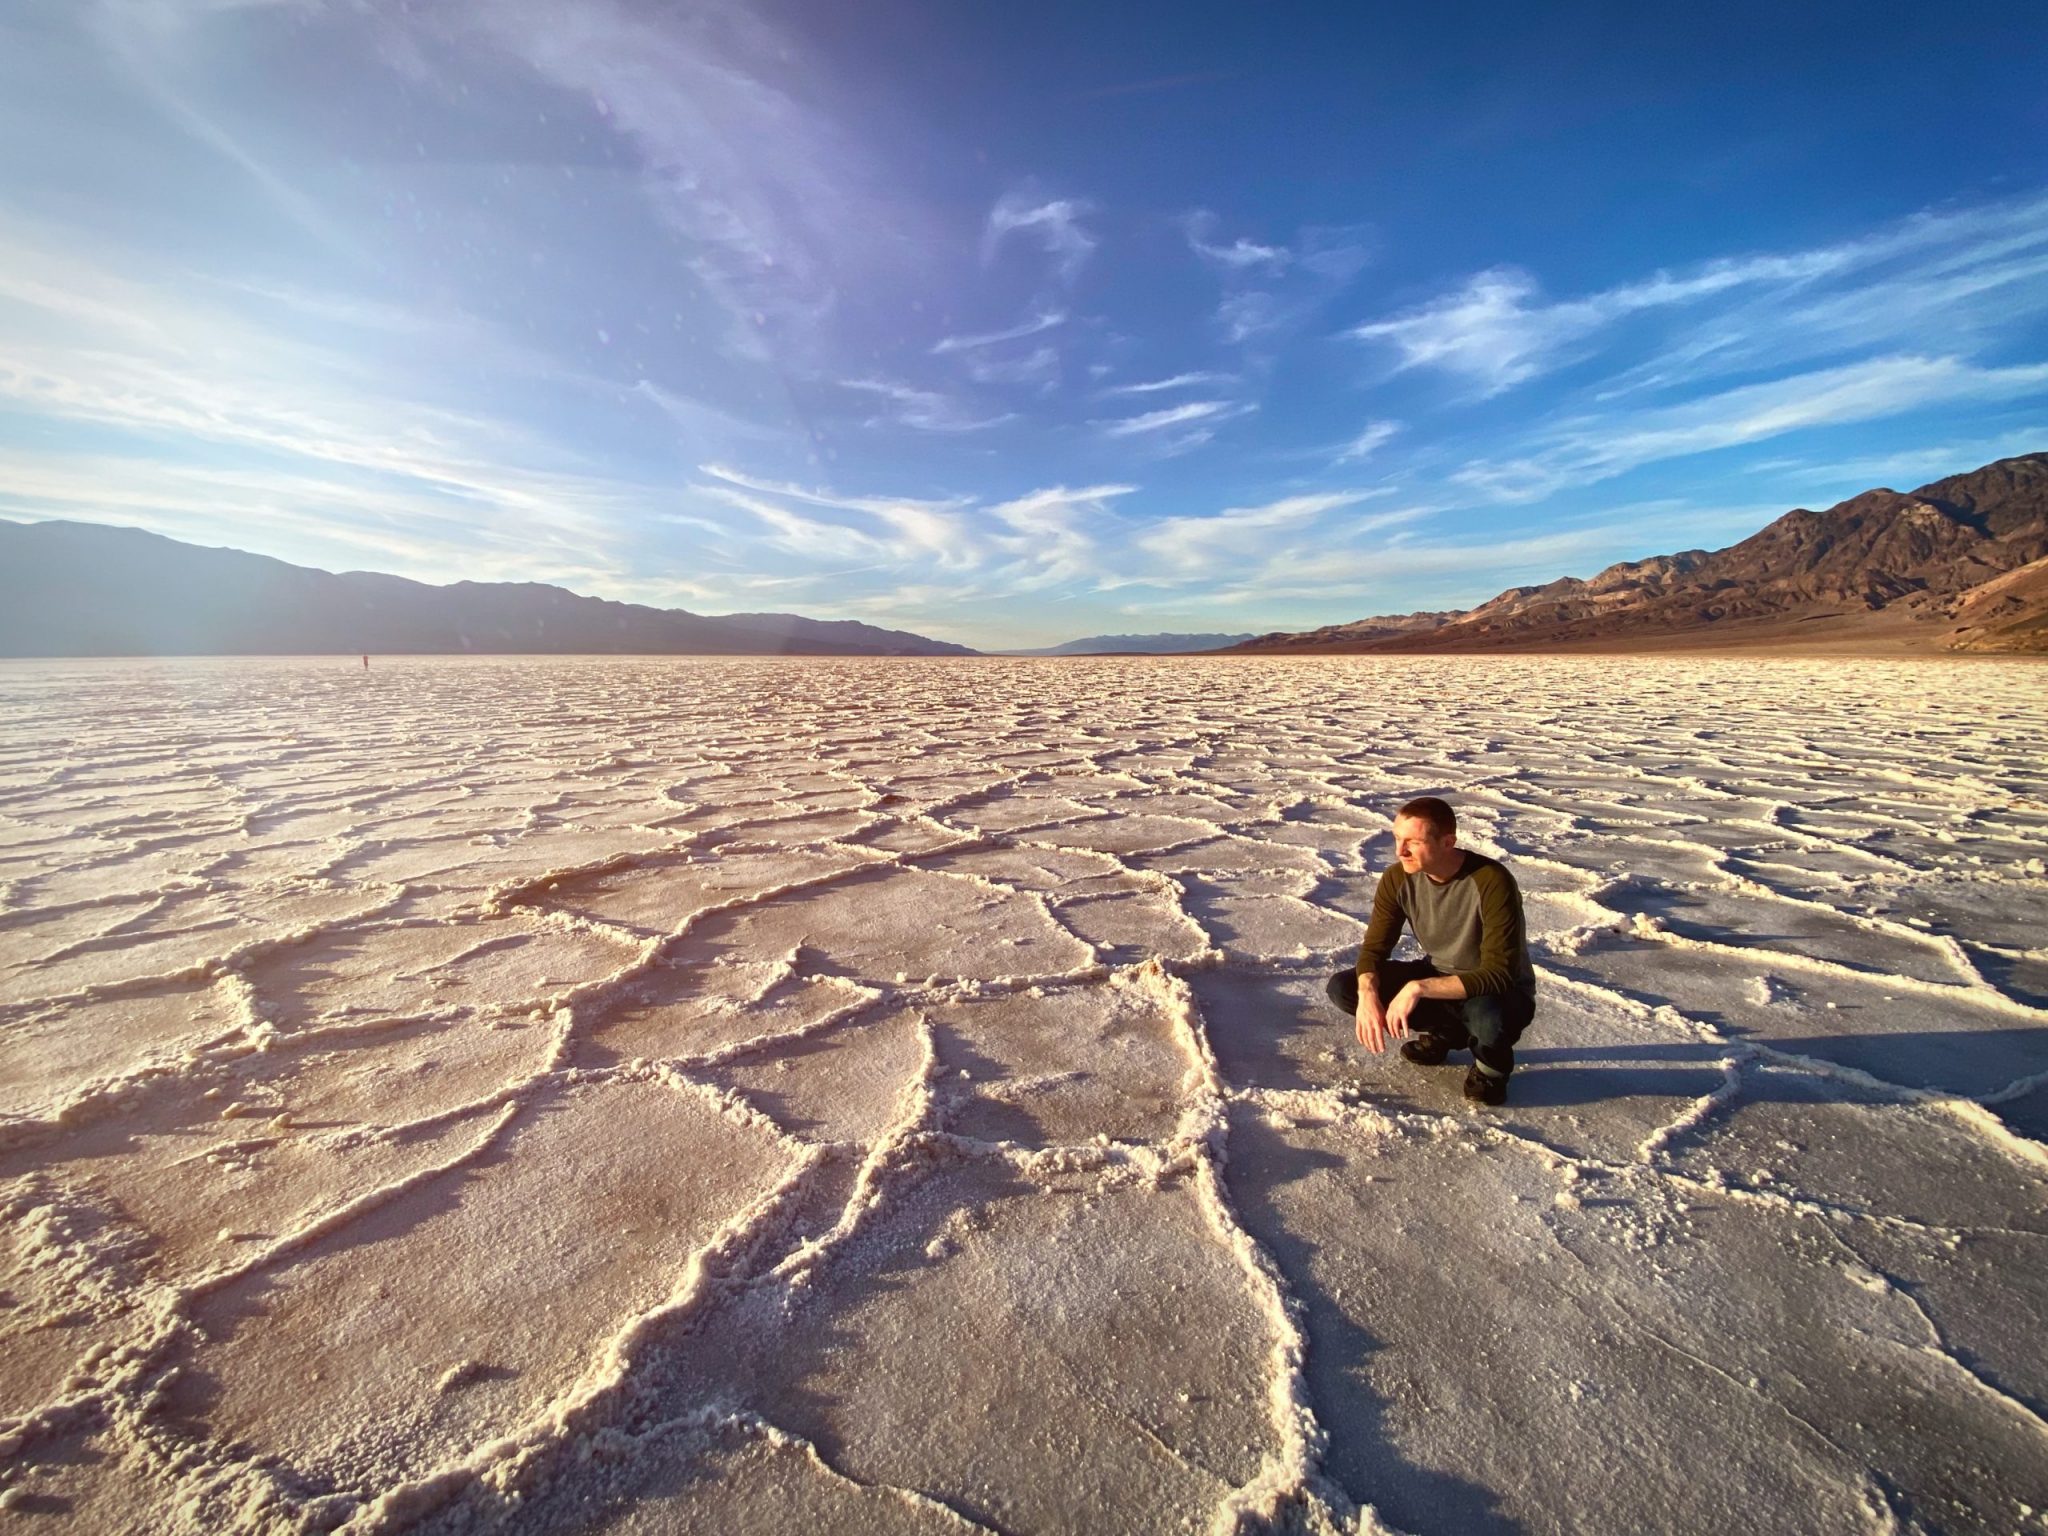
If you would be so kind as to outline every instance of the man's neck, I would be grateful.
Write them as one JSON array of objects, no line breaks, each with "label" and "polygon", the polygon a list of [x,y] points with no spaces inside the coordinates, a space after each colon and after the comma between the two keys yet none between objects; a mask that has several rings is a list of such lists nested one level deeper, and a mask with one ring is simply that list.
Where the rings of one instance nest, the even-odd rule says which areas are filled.
[{"label": "man's neck", "polygon": [[1462,871],[1467,861],[1467,850],[1458,849],[1456,862],[1445,875],[1438,876],[1429,872],[1426,868],[1422,871],[1428,879],[1437,884],[1445,884],[1456,878]]}]

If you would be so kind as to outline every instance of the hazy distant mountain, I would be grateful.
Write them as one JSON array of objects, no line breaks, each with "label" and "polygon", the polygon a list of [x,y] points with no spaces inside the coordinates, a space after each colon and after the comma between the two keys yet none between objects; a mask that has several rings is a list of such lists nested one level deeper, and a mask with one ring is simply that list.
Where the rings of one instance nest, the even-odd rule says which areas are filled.
[{"label": "hazy distant mountain", "polygon": [[581,596],[548,584],[460,582],[440,587],[389,575],[355,572],[338,575],[236,550],[198,547],[139,530],[52,520],[28,525],[0,522],[0,656],[383,653],[554,653],[904,655],[972,655],[968,648],[864,624],[771,613],[714,617]]},{"label": "hazy distant mountain", "polygon": [[1252,640],[1253,634],[1189,634],[1161,633],[1144,635],[1113,635],[1089,637],[1068,642],[1058,646],[1010,652],[1005,654],[1035,656],[1130,653],[1147,654],[1181,654],[1221,649]]},{"label": "hazy distant mountain", "polygon": [[1435,651],[1670,648],[1809,645],[1818,647],[2048,652],[2048,453],[2003,460],[1902,494],[1885,488],[1867,491],[1820,513],[1797,508],[1737,545],[1713,552],[1693,550],[1613,566],[1588,580],[1562,578],[1544,585],[1513,588],[1469,611],[1365,619],[1300,634],[1267,634],[1237,649],[1261,651]]}]

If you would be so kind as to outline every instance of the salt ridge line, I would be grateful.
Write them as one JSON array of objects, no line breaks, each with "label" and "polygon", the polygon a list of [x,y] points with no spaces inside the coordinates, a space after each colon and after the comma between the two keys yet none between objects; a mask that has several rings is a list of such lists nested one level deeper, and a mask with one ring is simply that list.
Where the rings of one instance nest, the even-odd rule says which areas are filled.
[{"label": "salt ridge line", "polygon": [[482,1500],[463,1512],[470,1517],[508,1512],[531,1487],[546,1478],[550,1465],[579,1435],[612,1430],[612,1417],[631,1410],[635,1354],[657,1331],[680,1326],[723,1291],[745,1283],[746,1266],[775,1235],[775,1217],[787,1215],[796,1197],[832,1154],[823,1147],[800,1147],[781,1181],[727,1223],[706,1246],[692,1254],[675,1292],[662,1304],[629,1320],[565,1396],[545,1405],[527,1423],[484,1446],[457,1465],[438,1468],[374,1497],[340,1528],[357,1536],[379,1536],[402,1531],[460,1498]]},{"label": "salt ridge line", "polygon": [[[1932,1106],[1954,1116],[1963,1126],[2016,1161],[2048,1167],[2048,1146],[2011,1128],[1989,1106],[2018,1099],[2048,1080],[2048,1073],[2035,1074],[1978,1097],[1897,1083],[1860,1069],[1820,1057],[1731,1036],[1669,1004],[1650,1006],[1619,992],[1539,967],[1537,972],[1546,986],[1563,991],[1582,991],[1634,1012],[1642,1021],[1667,1027],[1728,1053],[1720,1059],[1725,1082],[1695,1102],[1642,1144],[1645,1149],[1661,1150],[1675,1135],[1703,1124],[1714,1113],[1740,1100],[1740,1068],[1751,1062],[1767,1062],[1885,1094],[1902,1102]],[[1973,999],[1992,1005],[1973,989]]]},{"label": "salt ridge line", "polygon": [[1275,1264],[1240,1224],[1221,1179],[1228,1143],[1227,1093],[1191,990],[1162,964],[1153,962],[1137,971],[1141,981],[1160,994],[1190,1060],[1186,1102],[1175,1138],[1191,1171],[1199,1203],[1211,1226],[1247,1274],[1273,1337],[1268,1383],[1270,1424],[1279,1442],[1250,1484],[1232,1491],[1217,1507],[1209,1529],[1219,1536],[1275,1525],[1287,1504],[1298,1503],[1312,1527],[1333,1528],[1350,1518],[1361,1532],[1383,1529],[1374,1511],[1354,1509],[1346,1495],[1320,1478],[1320,1461],[1328,1440],[1317,1420],[1303,1378],[1307,1346],[1301,1309]]},{"label": "salt ridge line", "polygon": [[[1856,1470],[1867,1521],[1868,1536],[1905,1536],[1920,1529],[1917,1525],[1907,1526],[1894,1496],[1881,1478],[1857,1466],[1857,1455],[1813,1422],[1774,1397],[1764,1399],[1783,1416],[1836,1453],[1841,1462]],[[1637,1325],[1634,1332],[1702,1371],[1718,1377],[1739,1392],[1753,1392],[1749,1385],[1710,1359],[1683,1348],[1651,1328]]]}]

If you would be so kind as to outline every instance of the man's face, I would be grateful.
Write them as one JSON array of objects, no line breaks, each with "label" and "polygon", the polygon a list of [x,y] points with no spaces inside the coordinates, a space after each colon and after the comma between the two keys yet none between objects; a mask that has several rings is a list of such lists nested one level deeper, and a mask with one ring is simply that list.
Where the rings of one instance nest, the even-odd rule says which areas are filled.
[{"label": "man's face", "polygon": [[1411,874],[1419,872],[1437,878],[1448,878],[1457,863],[1455,832],[1438,837],[1427,820],[1402,816],[1394,822],[1395,853],[1403,869]]}]

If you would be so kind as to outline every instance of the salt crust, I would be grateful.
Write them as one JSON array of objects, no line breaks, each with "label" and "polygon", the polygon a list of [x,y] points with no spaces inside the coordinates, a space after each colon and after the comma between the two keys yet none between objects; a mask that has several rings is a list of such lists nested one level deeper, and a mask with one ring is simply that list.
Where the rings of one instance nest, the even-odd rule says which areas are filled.
[{"label": "salt crust", "polygon": [[[2048,1064],[2044,777],[2037,671],[2025,666],[1585,661],[507,662],[15,664],[0,671],[0,1352],[0,1520],[85,1530],[726,1529],[907,1530],[1754,1529],[2015,1529],[2046,1509]],[[1457,793],[1469,844],[1508,860],[1526,892],[1544,1005],[1505,1111],[1474,1113],[1443,1074],[1362,1056],[1318,995],[1361,931],[1392,803],[1434,788]]]}]

